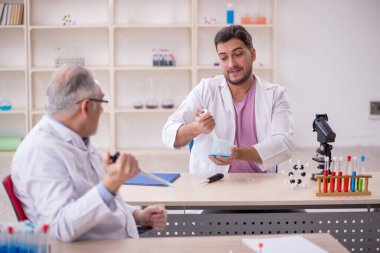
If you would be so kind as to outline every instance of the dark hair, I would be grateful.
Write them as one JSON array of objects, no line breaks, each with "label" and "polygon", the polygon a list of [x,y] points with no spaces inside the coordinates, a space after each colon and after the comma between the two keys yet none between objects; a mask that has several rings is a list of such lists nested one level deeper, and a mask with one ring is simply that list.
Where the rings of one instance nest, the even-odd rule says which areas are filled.
[{"label": "dark hair", "polygon": [[215,36],[214,41],[216,49],[219,43],[223,43],[228,41],[232,39],[238,39],[242,41],[245,45],[247,48],[252,49],[253,47],[252,42],[252,38],[248,31],[242,26],[240,25],[232,25],[225,27],[218,31],[218,32]]}]

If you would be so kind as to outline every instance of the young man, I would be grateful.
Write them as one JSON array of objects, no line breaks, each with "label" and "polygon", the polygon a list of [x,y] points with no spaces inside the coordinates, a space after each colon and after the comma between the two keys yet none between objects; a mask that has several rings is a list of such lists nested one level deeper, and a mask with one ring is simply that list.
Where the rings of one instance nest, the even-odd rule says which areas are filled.
[{"label": "young man", "polygon": [[[190,157],[189,172],[237,172],[241,173],[248,172],[260,173],[273,169],[277,164],[290,158],[294,148],[293,131],[293,119],[285,89],[278,85],[269,83],[252,74],[252,66],[257,54],[253,48],[251,35],[241,25],[231,25],[220,30],[216,35],[214,41],[223,75],[218,75],[213,78],[203,79],[191,92],[186,98],[175,113],[170,116],[163,129],[162,135],[164,144],[172,148],[180,148],[186,145],[192,140],[194,141]],[[210,133],[214,130],[218,138],[226,140],[233,144],[230,157],[209,156],[213,140]],[[203,114],[201,109],[207,109],[207,113]]]},{"label": "young man", "polygon": [[163,205],[154,205],[141,210],[125,204],[119,195],[118,190],[123,182],[135,176],[139,170],[138,161],[130,154],[121,154],[115,163],[111,163],[110,154],[106,154],[103,162],[100,155],[91,144],[89,137],[95,134],[97,130],[100,116],[103,111],[102,103],[109,103],[103,99],[103,94],[97,82],[88,70],[79,65],[66,65],[59,70],[47,88],[47,113],[26,137],[16,152],[13,160],[11,173],[16,194],[22,203],[26,215],[33,224],[50,223],[53,238],[64,241],[71,241],[79,239],[103,239],[133,237],[139,237],[135,223],[161,230],[165,228],[167,216]]}]

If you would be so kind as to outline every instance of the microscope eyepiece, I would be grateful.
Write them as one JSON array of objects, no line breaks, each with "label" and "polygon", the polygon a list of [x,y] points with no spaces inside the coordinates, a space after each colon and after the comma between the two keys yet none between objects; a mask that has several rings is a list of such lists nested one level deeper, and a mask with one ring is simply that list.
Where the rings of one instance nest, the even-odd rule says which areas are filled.
[{"label": "microscope eyepiece", "polygon": [[332,130],[327,121],[328,121],[328,119],[327,114],[316,114],[316,118],[313,123],[313,131],[317,132],[317,138],[318,142],[323,143],[327,143],[334,142],[336,137],[336,135],[334,131]]}]

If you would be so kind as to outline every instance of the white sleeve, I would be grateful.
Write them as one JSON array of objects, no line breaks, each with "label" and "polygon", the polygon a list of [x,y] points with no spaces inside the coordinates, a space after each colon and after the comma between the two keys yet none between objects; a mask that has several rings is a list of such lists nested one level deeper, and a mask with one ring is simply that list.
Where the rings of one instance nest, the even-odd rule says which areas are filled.
[{"label": "white sleeve", "polygon": [[270,137],[267,139],[255,145],[254,146],[259,154],[263,162],[261,165],[264,169],[268,169],[272,168],[278,164],[290,158],[293,152],[295,144],[294,143],[294,122],[287,94],[286,93],[285,88],[279,87],[275,90],[274,95],[272,111],[272,117],[270,129]]},{"label": "white sleeve", "polygon": [[190,123],[194,121],[194,114],[196,109],[200,109],[204,107],[202,104],[200,99],[202,91],[202,87],[203,81],[196,86],[187,96],[176,111],[170,115],[166,123],[163,128],[162,133],[162,138],[164,145],[174,149],[174,145],[178,129],[182,125]]},{"label": "white sleeve", "polygon": [[30,165],[34,169],[30,171],[32,175],[27,175],[29,179],[27,183],[26,189],[29,193],[39,214],[38,220],[50,223],[52,227],[52,234],[56,239],[64,241],[72,241],[91,229],[108,217],[112,215],[112,212],[104,202],[98,192],[96,185],[84,194],[75,189],[64,162],[59,163],[60,159],[57,153],[49,151],[47,147],[38,146],[38,149],[30,150],[32,154],[28,155]]}]

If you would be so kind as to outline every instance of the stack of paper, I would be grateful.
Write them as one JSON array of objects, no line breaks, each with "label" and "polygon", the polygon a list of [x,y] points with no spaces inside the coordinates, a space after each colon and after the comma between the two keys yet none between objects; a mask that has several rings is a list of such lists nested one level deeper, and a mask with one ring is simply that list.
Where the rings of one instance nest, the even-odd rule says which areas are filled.
[{"label": "stack of paper", "polygon": [[[304,252],[311,253],[327,253],[327,251],[321,248],[303,237],[299,235],[289,236],[273,238],[253,239],[242,239],[243,243],[256,252],[271,253],[306,253]],[[259,242],[263,244],[262,250],[260,252],[259,246]]]}]

